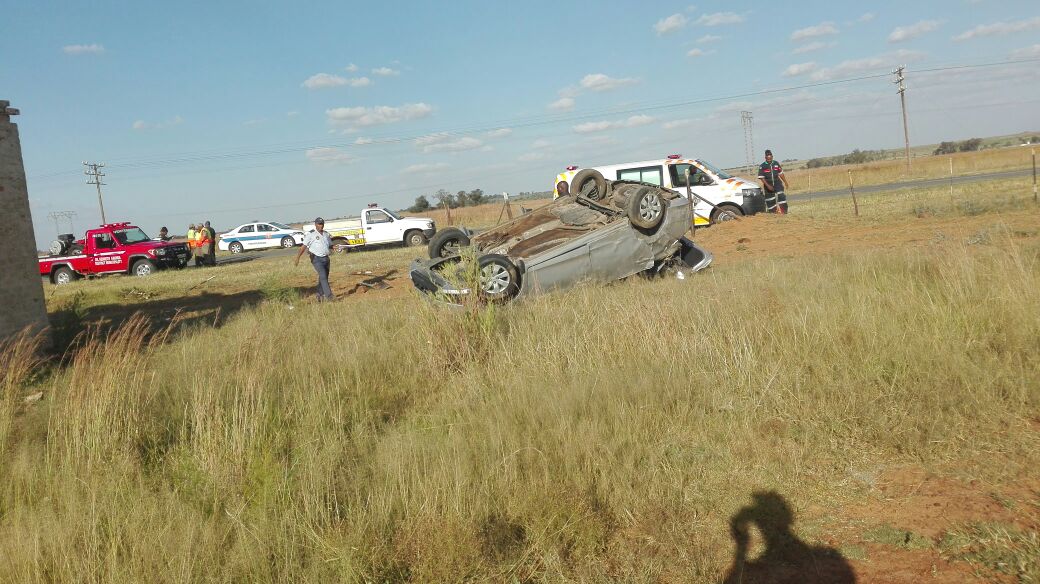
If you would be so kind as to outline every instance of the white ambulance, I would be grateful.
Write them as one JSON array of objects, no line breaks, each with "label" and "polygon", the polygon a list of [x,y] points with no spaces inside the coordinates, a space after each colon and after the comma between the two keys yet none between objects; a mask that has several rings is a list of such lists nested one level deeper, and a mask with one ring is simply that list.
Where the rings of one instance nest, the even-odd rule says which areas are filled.
[{"label": "white ambulance", "polygon": [[[726,220],[732,217],[726,211],[738,216],[751,215],[766,210],[764,198],[760,187],[757,183],[733,176],[703,159],[684,158],[678,154],[661,159],[612,165],[591,167],[607,180],[634,180],[672,189],[686,197],[686,170],[690,171],[690,187],[694,195],[694,225],[699,226]],[[573,178],[584,169],[577,166],[568,166],[566,171],[557,176],[554,186],[554,199],[560,196],[560,191],[565,188],[569,193],[574,193],[580,185],[570,185]]]}]

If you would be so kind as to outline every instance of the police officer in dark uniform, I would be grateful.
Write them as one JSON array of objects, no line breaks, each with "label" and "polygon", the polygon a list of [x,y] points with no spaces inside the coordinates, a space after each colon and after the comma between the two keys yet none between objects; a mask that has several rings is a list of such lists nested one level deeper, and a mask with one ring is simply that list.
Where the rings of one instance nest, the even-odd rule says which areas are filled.
[{"label": "police officer in dark uniform", "polygon": [[772,151],[767,149],[765,153],[765,161],[760,166],[758,177],[762,185],[768,213],[787,214],[788,210],[787,198],[785,192],[788,182],[779,162],[774,161]]}]

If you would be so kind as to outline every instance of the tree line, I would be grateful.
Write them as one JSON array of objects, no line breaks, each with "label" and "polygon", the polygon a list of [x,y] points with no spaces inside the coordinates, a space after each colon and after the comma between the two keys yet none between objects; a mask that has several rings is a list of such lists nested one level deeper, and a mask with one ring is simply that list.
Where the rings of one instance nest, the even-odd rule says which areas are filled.
[{"label": "tree line", "polygon": [[[403,211],[417,213],[426,211],[436,208],[442,208],[446,206],[451,209],[463,207],[471,207],[494,202],[501,200],[500,195],[487,195],[481,189],[477,188],[469,191],[461,190],[453,194],[445,189],[441,189],[429,196],[424,194],[416,197],[414,204]],[[517,195],[511,195],[511,200],[518,200],[551,197],[551,192],[547,191],[535,192],[522,192]]]}]

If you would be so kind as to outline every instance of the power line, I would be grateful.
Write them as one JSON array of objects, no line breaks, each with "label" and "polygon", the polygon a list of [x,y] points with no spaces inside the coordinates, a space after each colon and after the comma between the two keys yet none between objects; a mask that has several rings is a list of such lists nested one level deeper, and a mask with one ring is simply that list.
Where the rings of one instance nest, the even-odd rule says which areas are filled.
[{"label": "power line", "polygon": [[[121,168],[139,168],[277,155],[301,152],[320,147],[333,148],[352,148],[405,143],[430,135],[442,135],[446,137],[458,137],[486,132],[504,127],[523,128],[574,122],[605,116],[613,116],[680,108],[711,103],[850,83],[886,77],[892,73],[879,73],[850,78],[818,81],[811,83],[711,97],[669,102],[644,102],[625,107],[610,107],[571,115],[554,114],[467,125],[452,129],[428,132],[421,134],[371,139],[362,145],[355,142],[293,142],[270,145],[261,149],[238,149],[227,151],[204,151],[183,153],[172,158],[142,159],[130,159],[122,163],[116,162],[111,165]],[[924,73],[1015,65],[1040,61],[1036,58],[976,64],[928,68],[914,71]],[[59,176],[68,170],[29,177],[35,179]]]}]

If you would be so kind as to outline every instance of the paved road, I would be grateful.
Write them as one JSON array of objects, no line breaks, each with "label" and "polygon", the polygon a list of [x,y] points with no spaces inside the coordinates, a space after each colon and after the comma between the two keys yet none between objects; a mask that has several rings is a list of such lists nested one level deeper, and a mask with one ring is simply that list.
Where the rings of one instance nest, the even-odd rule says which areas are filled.
[{"label": "paved road", "polygon": [[[926,179],[885,184],[856,186],[856,195],[875,193],[910,188],[920,188],[949,186],[950,178],[942,178],[938,179]],[[952,180],[955,185],[996,180],[1018,178],[1032,176],[1032,169],[1024,169],[983,174],[956,176]],[[846,188],[811,193],[812,198],[824,198],[838,196],[847,196],[850,191]],[[809,197],[806,193],[787,195],[790,201],[804,200]]]}]

